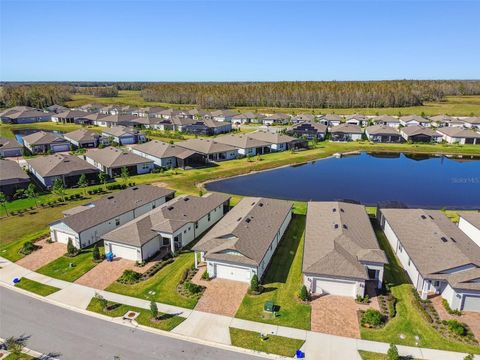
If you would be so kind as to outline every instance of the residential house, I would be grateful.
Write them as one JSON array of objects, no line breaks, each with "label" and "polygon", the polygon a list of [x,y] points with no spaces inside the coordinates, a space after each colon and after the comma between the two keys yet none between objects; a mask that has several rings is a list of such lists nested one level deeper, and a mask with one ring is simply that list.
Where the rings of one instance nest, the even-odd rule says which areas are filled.
[{"label": "residential house", "polygon": [[262,119],[263,124],[269,126],[273,125],[277,125],[288,124],[291,118],[291,116],[287,114],[281,113],[277,113],[269,115]]},{"label": "residential house", "polygon": [[76,123],[78,124],[87,125],[91,125],[103,127],[107,127],[107,122],[102,120],[108,117],[108,115],[103,114],[96,112],[98,113],[92,113],[84,112],[84,115],[81,117],[77,117],[76,119]]},{"label": "residential house", "polygon": [[470,117],[466,118],[463,118],[459,120],[463,121],[465,127],[467,128],[476,129],[480,129],[480,117]]},{"label": "residential house", "polygon": [[256,123],[261,123],[263,119],[265,116],[261,114],[257,113],[249,112],[245,112],[247,113],[241,113],[232,117],[232,123],[235,124]]},{"label": "residential house", "polygon": [[90,149],[82,156],[85,160],[107,174],[111,177],[116,177],[121,175],[122,168],[126,167],[130,175],[136,175],[150,173],[154,167],[154,163],[150,160],[125,150],[113,147],[107,147],[103,149]]},{"label": "residential house", "polygon": [[0,156],[1,158],[8,157],[13,157],[22,156],[23,152],[23,146],[17,141],[13,138],[8,138],[0,137]]},{"label": "residential house", "polygon": [[[105,117],[101,118],[99,127],[100,126],[112,127],[115,126],[134,126],[135,122],[138,118],[137,116],[126,114],[117,114],[115,115],[109,115]],[[102,125],[105,124],[107,125]]]},{"label": "residential house", "polygon": [[52,114],[51,119],[53,122],[62,123],[77,123],[77,119],[81,119],[85,116],[85,112],[78,110],[67,110],[65,111],[60,113],[56,113]]},{"label": "residential house", "polygon": [[28,170],[32,175],[43,187],[48,188],[52,187],[57,178],[61,180],[65,187],[70,187],[78,185],[78,181],[82,175],[85,175],[87,181],[90,185],[98,182],[98,176],[99,170],[94,166],[77,156],[65,154],[56,154],[45,156],[32,158],[27,160],[27,164]]},{"label": "residential house", "polygon": [[69,110],[69,108],[59,105],[55,104],[46,108],[46,112],[47,111],[51,113],[57,113],[55,114],[61,113],[65,111]]},{"label": "residential house", "polygon": [[4,193],[8,198],[12,197],[18,189],[26,189],[30,183],[30,178],[27,173],[23,170],[17,162],[9,160],[0,159],[0,192]]},{"label": "residential house", "polygon": [[77,148],[95,148],[100,144],[101,140],[101,135],[96,132],[86,129],[78,129],[71,132],[64,134],[64,138]]},{"label": "residential house", "polygon": [[331,139],[333,141],[357,141],[362,139],[363,130],[359,127],[361,126],[346,124],[345,123],[335,126],[330,129]]},{"label": "residential house", "polygon": [[406,116],[402,116],[399,118],[400,124],[400,125],[405,126],[419,126],[428,127],[432,126],[430,120],[418,115],[410,115]]},{"label": "residential house", "polygon": [[120,126],[113,126],[109,128],[102,130],[102,135],[105,139],[109,139],[108,142],[112,141],[113,142],[120,145],[126,145],[140,143],[147,141],[145,135],[140,132],[136,129],[119,125]]},{"label": "residential house", "polygon": [[63,212],[64,218],[56,221],[50,225],[51,240],[66,244],[71,239],[74,246],[79,249],[87,247],[99,241],[103,235],[156,208],[160,206],[174,197],[176,191],[165,188],[149,185],[139,185],[107,195],[100,199],[89,203],[72,208]]},{"label": "residential house", "polygon": [[459,221],[458,225],[459,229],[463,231],[470,239],[474,241],[477,246],[480,246],[480,211],[472,212],[459,212]]},{"label": "residential house", "polygon": [[432,129],[423,127],[418,125],[413,125],[411,126],[407,126],[400,129],[401,136],[407,141],[428,143],[433,142],[442,142],[442,135]]},{"label": "residential house", "polygon": [[257,139],[250,137],[246,134],[232,134],[230,135],[226,135],[215,138],[215,141],[224,144],[232,146],[238,149],[238,153],[243,156],[254,156],[258,154],[263,154],[266,152],[270,152],[270,143],[266,141]]},{"label": "residential house", "polygon": [[433,116],[429,118],[430,121],[433,127],[463,127],[465,123],[457,118],[456,118],[445,115],[436,115],[438,116]]},{"label": "residential house", "polygon": [[230,196],[222,194],[210,193],[201,197],[191,196],[180,196],[112,231],[103,236],[106,252],[111,252],[114,256],[135,261],[144,261],[158,254],[165,255],[169,253],[173,254],[196,239],[208,229],[222,218],[229,208]]},{"label": "residential house", "polygon": [[23,143],[26,148],[33,154],[45,153],[52,152],[64,152],[70,150],[70,143],[65,139],[60,136],[53,133],[43,131],[39,131],[23,137]]},{"label": "residential house", "polygon": [[98,113],[100,109],[104,107],[105,106],[103,104],[95,103],[92,104],[86,104],[81,106],[77,108],[76,109],[81,111],[94,113]]},{"label": "residential house", "polygon": [[25,106],[15,106],[15,107],[7,109],[1,112],[0,113],[0,119],[2,123],[15,124],[22,124],[40,122],[46,122],[51,120],[52,113],[36,109],[31,107]]},{"label": "residential house", "polygon": [[231,160],[237,158],[238,152],[237,148],[233,146],[221,143],[213,139],[206,139],[199,138],[195,139],[191,139],[183,141],[176,143],[177,146],[187,149],[191,150],[204,156],[207,161],[216,161]]},{"label": "residential house", "polygon": [[388,262],[384,252],[379,246],[369,218],[363,205],[341,202],[309,202],[308,204],[302,266],[303,282],[311,294],[327,294],[352,297],[365,297],[369,284],[373,289],[382,288],[384,267]]},{"label": "residential house", "polygon": [[[255,274],[260,280],[265,273],[273,255],[281,240],[291,220],[293,203],[289,201],[263,198],[251,198],[245,197],[238,204],[193,247],[195,254],[200,253],[201,262],[206,262],[209,278],[218,278],[239,281],[249,283]],[[195,266],[198,267],[196,255],[195,257]]]},{"label": "residential house", "polygon": [[403,141],[403,139],[399,132],[397,128],[386,125],[373,125],[365,128],[365,133],[369,141],[380,143],[398,143]]},{"label": "residential house", "polygon": [[298,124],[306,122],[310,122],[312,123],[316,120],[315,115],[311,114],[299,114],[295,116],[291,120],[293,124]]},{"label": "residential house", "polygon": [[270,143],[269,150],[270,152],[285,151],[292,148],[295,148],[302,143],[297,139],[288,135],[276,132],[262,131],[258,131],[246,134],[248,137],[259,141]]},{"label": "residential house", "polygon": [[347,124],[356,125],[361,127],[365,127],[368,126],[369,122],[369,120],[366,116],[358,114],[354,114],[352,115],[348,115],[346,118],[346,122]]},{"label": "residential house", "polygon": [[205,158],[203,155],[199,154],[194,151],[178,146],[174,144],[170,144],[156,140],[153,140],[148,142],[130,147],[130,150],[135,154],[148,159],[154,162],[155,166],[162,168],[174,168],[178,167],[183,168],[190,167],[194,167],[205,164]]},{"label": "residential house", "polygon": [[442,139],[448,143],[452,144],[456,143],[457,144],[476,144],[480,145],[480,133],[474,131],[470,129],[466,129],[458,127],[442,127],[437,129],[437,132],[442,135]]},{"label": "residential house", "polygon": [[215,135],[228,133],[232,131],[232,123],[228,122],[220,122],[210,119],[207,118],[200,121],[201,122],[202,122],[205,129],[200,132],[198,132],[199,134],[210,135]]},{"label": "residential house", "polygon": [[223,122],[232,122],[234,116],[238,115],[238,112],[237,112],[230,110],[217,110],[210,113],[209,116],[212,120]]},{"label": "residential house", "polygon": [[287,134],[296,137],[302,137],[308,140],[316,139],[319,140],[324,140],[327,132],[327,126],[323,124],[314,122],[309,122],[305,122],[299,123],[287,129]]},{"label": "residential house", "polygon": [[320,117],[319,121],[320,123],[325,125],[328,127],[332,127],[340,125],[342,121],[342,117],[338,115],[334,114],[328,114]]},{"label": "residential house", "polygon": [[384,125],[397,128],[400,127],[400,120],[396,117],[391,116],[387,115],[383,115],[379,116],[376,116],[372,118],[372,122],[377,125]]},{"label": "residential house", "polygon": [[417,209],[379,209],[377,215],[381,226],[390,245],[422,299],[426,299],[430,295],[440,294],[448,303],[452,310],[480,311],[480,247],[461,230],[444,214],[440,211]]},{"label": "residential house", "polygon": [[152,114],[157,113],[166,109],[159,107],[143,107],[145,108],[140,108],[135,111],[132,112],[132,115],[135,115],[141,117],[149,117],[151,113]]}]

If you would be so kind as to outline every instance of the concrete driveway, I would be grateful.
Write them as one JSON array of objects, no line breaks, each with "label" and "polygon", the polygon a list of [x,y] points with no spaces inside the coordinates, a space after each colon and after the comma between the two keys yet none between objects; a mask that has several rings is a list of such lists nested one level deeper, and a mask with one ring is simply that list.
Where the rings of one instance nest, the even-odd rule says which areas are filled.
[{"label": "concrete driveway", "polygon": [[234,317],[248,289],[249,285],[246,283],[236,281],[221,279],[214,279],[207,281],[200,279],[203,273],[202,268],[191,281],[195,283],[206,287],[206,290],[198,302],[195,310],[227,316]]},{"label": "concrete driveway", "polygon": [[34,271],[64,255],[67,252],[66,245],[61,243],[55,242],[51,243],[47,243],[47,239],[42,239],[34,244],[42,247],[21,259],[16,262],[17,264],[26,268]]}]

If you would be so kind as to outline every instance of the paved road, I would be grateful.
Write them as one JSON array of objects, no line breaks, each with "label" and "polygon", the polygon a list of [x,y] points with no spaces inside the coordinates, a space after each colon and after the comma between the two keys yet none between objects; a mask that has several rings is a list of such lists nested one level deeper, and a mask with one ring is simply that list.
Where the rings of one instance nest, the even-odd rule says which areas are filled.
[{"label": "paved road", "polygon": [[0,286],[0,337],[4,338],[22,335],[31,336],[27,343],[28,348],[45,353],[60,353],[59,358],[71,360],[98,359],[107,359],[112,360],[114,355],[118,355],[121,360],[177,359],[248,360],[260,359],[258,357],[175,339],[155,334],[113,323],[65,309],[18,293]]}]

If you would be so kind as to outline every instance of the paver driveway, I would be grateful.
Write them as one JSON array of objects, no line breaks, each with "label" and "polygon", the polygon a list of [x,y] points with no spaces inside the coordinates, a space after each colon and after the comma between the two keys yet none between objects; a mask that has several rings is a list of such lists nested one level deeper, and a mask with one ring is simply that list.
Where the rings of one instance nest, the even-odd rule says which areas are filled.
[{"label": "paver driveway", "polygon": [[233,317],[237,311],[248,289],[249,284],[236,281],[221,279],[213,279],[209,281],[202,280],[201,277],[205,269],[201,268],[192,280],[195,283],[206,287],[206,289],[196,306],[195,310]]},{"label": "paver driveway", "polygon": [[19,265],[31,270],[35,271],[45,265],[60,257],[66,253],[66,245],[61,243],[55,242],[51,243],[47,243],[47,239],[43,239],[35,243],[36,245],[41,246],[41,249],[35,251],[21,259],[16,262]]}]

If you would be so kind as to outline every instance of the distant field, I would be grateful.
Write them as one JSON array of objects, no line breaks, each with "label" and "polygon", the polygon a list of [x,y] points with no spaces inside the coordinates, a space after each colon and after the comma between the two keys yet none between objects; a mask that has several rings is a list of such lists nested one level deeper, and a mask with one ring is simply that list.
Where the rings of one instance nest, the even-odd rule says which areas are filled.
[{"label": "distant field", "polygon": [[[315,109],[303,108],[265,108],[241,107],[236,109],[241,111],[256,110],[260,112],[287,112],[295,114],[303,112],[322,114],[330,113],[343,114],[350,114],[359,113],[369,115],[383,114],[396,115],[407,115],[412,114],[423,115],[431,115],[444,114],[462,116],[480,116],[480,96],[451,96],[442,102],[438,102],[426,103],[422,106],[398,108],[365,108],[333,109],[319,108]],[[186,109],[196,107],[193,105],[185,105],[169,104],[157,102],[150,102],[144,101],[140,95],[140,91],[120,91],[118,97],[104,98],[99,98],[89,95],[74,95],[72,101],[67,102],[67,106],[71,107],[83,105],[89,103],[94,103],[128,105],[139,107],[152,106],[158,106],[182,108]]]}]

